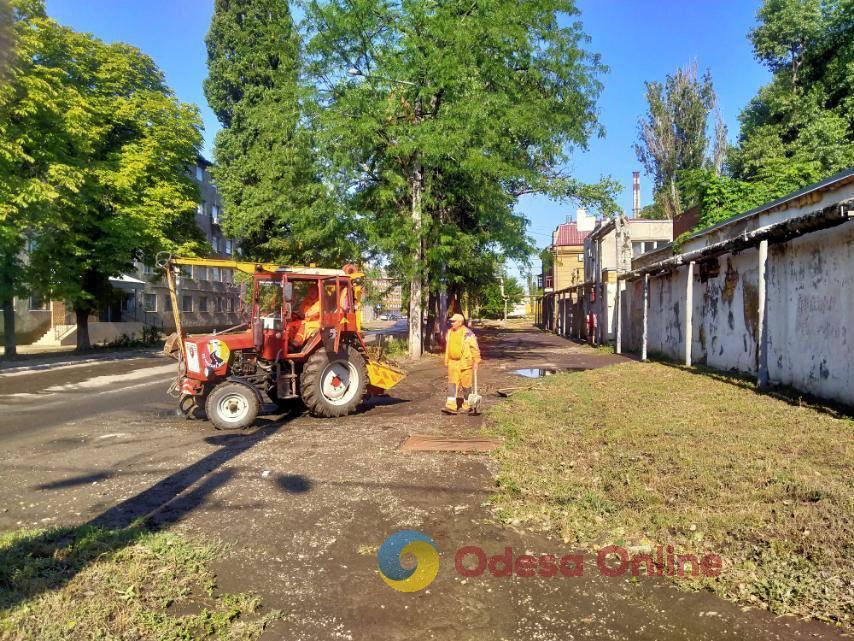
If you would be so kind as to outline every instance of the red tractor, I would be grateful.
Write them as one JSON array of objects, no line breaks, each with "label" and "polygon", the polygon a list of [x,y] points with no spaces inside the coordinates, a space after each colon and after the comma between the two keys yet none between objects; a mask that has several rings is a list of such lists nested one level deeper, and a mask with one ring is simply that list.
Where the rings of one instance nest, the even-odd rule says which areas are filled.
[{"label": "red tractor", "polygon": [[[162,257],[157,263],[166,270],[177,332],[167,344],[167,350],[179,358],[179,376],[173,389],[179,395],[179,407],[186,417],[194,417],[203,412],[218,430],[245,429],[254,422],[266,397],[282,408],[299,398],[314,416],[337,417],[354,413],[369,391],[381,392],[395,386],[405,376],[399,370],[370,360],[361,332],[361,323],[358,305],[360,289],[355,282],[361,275],[351,265],[339,270],[308,267],[291,267],[220,260],[177,258]],[[183,330],[177,299],[176,275],[181,265],[192,265],[228,267],[253,275],[251,290],[242,295],[245,323],[220,333],[186,336]]]}]

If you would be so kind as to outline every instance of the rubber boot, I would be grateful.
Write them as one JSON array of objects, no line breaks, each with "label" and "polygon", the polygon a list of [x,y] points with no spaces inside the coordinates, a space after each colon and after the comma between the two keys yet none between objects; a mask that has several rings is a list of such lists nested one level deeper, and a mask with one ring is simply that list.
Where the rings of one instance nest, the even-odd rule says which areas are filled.
[{"label": "rubber boot", "polygon": [[446,403],[442,409],[442,412],[455,415],[459,413],[457,407],[457,403],[455,398],[447,398]]}]

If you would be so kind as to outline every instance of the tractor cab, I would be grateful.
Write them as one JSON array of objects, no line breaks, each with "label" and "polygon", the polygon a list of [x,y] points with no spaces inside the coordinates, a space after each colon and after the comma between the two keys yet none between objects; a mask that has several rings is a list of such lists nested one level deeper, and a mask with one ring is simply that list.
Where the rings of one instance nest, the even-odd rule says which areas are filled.
[{"label": "tractor cab", "polygon": [[253,329],[253,342],[259,354],[266,360],[274,360],[278,357],[304,359],[320,343],[330,350],[335,350],[343,333],[360,331],[360,321],[357,311],[353,281],[349,276],[338,276],[334,277],[287,273],[260,273],[255,275],[251,300],[250,325]]}]

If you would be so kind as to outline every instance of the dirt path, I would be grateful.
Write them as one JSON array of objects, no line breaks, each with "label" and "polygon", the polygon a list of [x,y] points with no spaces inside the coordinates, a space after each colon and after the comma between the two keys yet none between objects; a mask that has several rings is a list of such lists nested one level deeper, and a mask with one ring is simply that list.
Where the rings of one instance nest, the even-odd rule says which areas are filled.
[{"label": "dirt path", "polygon": [[[344,420],[296,419],[268,420],[250,434],[221,434],[206,424],[188,423],[168,416],[169,400],[58,424],[37,441],[25,440],[0,453],[1,528],[90,522],[120,526],[145,515],[162,524],[215,536],[233,545],[233,555],[218,568],[222,589],[259,592],[266,606],[284,609],[289,617],[265,634],[265,639],[473,639],[812,639],[839,636],[831,627],[746,612],[707,593],[684,593],[655,580],[603,579],[590,567],[583,577],[554,578],[494,577],[463,578],[454,570],[454,554],[461,546],[476,545],[492,556],[511,546],[516,554],[569,554],[559,540],[496,525],[487,502],[494,485],[494,470],[487,455],[405,454],[397,449],[408,434],[477,435],[483,418],[441,415],[445,384],[439,360],[431,357],[418,364],[390,398],[374,400],[360,413]],[[488,404],[499,402],[493,390],[526,381],[509,372],[518,368],[586,368],[612,364],[620,360],[533,330],[480,332],[487,359],[480,380]],[[389,534],[402,529],[416,529],[433,538],[440,552],[441,566],[437,579],[423,592],[400,594],[384,584],[377,571],[376,549]]]}]

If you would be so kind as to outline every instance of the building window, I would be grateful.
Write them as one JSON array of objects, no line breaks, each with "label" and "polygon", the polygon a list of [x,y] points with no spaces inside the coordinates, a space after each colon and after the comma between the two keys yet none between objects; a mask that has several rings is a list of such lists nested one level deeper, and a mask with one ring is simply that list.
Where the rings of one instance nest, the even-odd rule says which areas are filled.
[{"label": "building window", "polygon": [[40,293],[33,291],[29,300],[29,311],[45,311],[49,309],[49,299]]},{"label": "building window", "polygon": [[200,166],[196,166],[196,179],[201,182],[205,181],[204,180],[204,168]]},{"label": "building window", "polygon": [[216,311],[221,313],[225,311],[225,307],[224,300],[221,296],[216,299]]},{"label": "building window", "polygon": [[666,241],[634,241],[632,244],[632,252],[633,256],[638,256],[655,249],[666,244]]},{"label": "building window", "polygon": [[194,280],[207,280],[207,268],[202,266],[194,266]]},{"label": "building window", "polygon": [[216,267],[210,267],[209,270],[209,280],[216,282],[221,282],[221,272],[220,268]]},{"label": "building window", "polygon": [[227,268],[221,268],[221,278],[222,282],[227,283],[232,282],[232,278],[231,269]]},{"label": "building window", "polygon": [[217,205],[212,205],[211,210],[211,216],[213,223],[219,224],[219,209]]},{"label": "building window", "polygon": [[577,260],[578,262],[582,262],[584,261],[584,257],[583,254],[578,254],[577,256]]},{"label": "building window", "polygon": [[197,214],[201,216],[204,216],[205,212],[205,204],[203,200],[202,202],[198,203],[197,208]]},{"label": "building window", "polygon": [[188,295],[184,295],[182,298],[182,312],[189,313],[193,312],[193,301],[192,296]]},{"label": "building window", "polygon": [[144,293],[144,311],[149,312],[157,312],[157,298],[156,294],[152,293]]},{"label": "building window", "polygon": [[208,310],[208,298],[205,296],[201,296],[199,299],[199,311],[202,312],[207,312]]},{"label": "building window", "polygon": [[226,238],[225,243],[225,253],[230,256],[233,252],[232,241]]},{"label": "building window", "polygon": [[230,313],[234,312],[235,306],[235,302],[233,297],[229,297],[227,301],[227,308],[229,313]]}]

